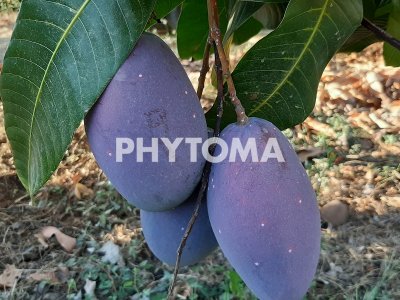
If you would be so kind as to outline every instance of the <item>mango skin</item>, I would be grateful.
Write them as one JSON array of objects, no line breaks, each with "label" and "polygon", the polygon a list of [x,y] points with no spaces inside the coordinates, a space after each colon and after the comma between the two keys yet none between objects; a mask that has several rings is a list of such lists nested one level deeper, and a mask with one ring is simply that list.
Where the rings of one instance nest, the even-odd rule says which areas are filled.
[{"label": "mango skin", "polygon": [[[176,162],[168,162],[168,150],[159,139],[159,163],[152,162],[150,153],[144,153],[144,162],[137,162],[136,157],[136,138],[143,137],[145,146],[151,146],[151,138],[168,138],[172,142],[179,137],[186,137],[207,139],[207,128],[205,118],[194,88],[179,61],[167,45],[155,35],[144,33],[128,58],[118,71],[99,100],[90,111],[85,119],[86,131],[90,147],[99,165],[119,193],[131,203],[139,208],[151,211],[161,211],[170,209],[179,205],[189,197],[199,182],[205,161],[201,153],[201,147],[198,147],[197,162],[190,162],[190,147],[183,141],[176,151]],[[133,154],[124,155],[122,163],[116,163],[116,138],[133,138],[135,147]]]},{"label": "mango skin", "polygon": [[[250,118],[246,125],[231,124],[222,131],[221,136],[229,145],[233,137],[239,137],[241,141],[246,141],[250,137],[255,137],[260,158],[264,150],[266,141],[270,137],[276,137],[286,162],[280,163],[275,159],[271,159],[264,163],[252,163],[248,158],[245,163],[238,160],[231,163],[226,161],[212,166],[208,191],[208,210],[211,224],[219,244],[225,256],[254,294],[262,300],[300,300],[306,293],[314,276],[318,262],[320,250],[320,216],[316,197],[306,173],[290,143],[282,133],[270,122],[256,118]],[[216,156],[220,153],[218,146]]]},{"label": "mango skin", "polygon": [[[187,226],[195,208],[197,193],[196,191],[189,199],[179,206],[169,211],[157,212],[140,211],[141,221],[144,237],[150,249],[157,258],[163,262],[171,266],[175,265],[177,254],[177,250]],[[191,233],[188,239],[181,258],[181,266],[191,265],[200,261],[216,249],[218,245],[213,232],[209,219],[207,209],[207,202],[203,200],[198,217],[194,225]]]}]

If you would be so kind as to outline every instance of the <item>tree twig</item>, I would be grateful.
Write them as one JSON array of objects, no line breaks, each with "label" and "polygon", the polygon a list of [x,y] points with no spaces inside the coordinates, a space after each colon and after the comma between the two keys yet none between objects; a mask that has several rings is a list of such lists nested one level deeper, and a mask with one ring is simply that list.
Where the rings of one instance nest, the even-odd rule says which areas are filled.
[{"label": "tree twig", "polygon": [[219,26],[219,16],[218,11],[217,0],[207,0],[208,14],[209,23],[210,29],[210,35],[216,45],[218,54],[220,59],[224,77],[226,78],[229,93],[231,101],[234,106],[236,112],[237,118],[238,123],[243,124],[247,123],[248,117],[246,116],[244,108],[241,103],[237,96],[235,86],[230,72],[229,65],[223,46],[221,32]]},{"label": "tree twig", "polygon": [[[195,208],[184,234],[177,251],[177,258],[176,263],[174,268],[173,277],[172,281],[169,287],[167,299],[173,299],[173,291],[176,284],[178,274],[182,255],[185,246],[195,223],[199,214],[202,202],[203,201],[208,184],[212,164],[208,161],[207,161],[203,171],[200,189],[197,196]],[[218,55],[218,51],[216,49],[216,44],[214,41],[215,57],[215,65],[217,77],[218,87],[218,93],[217,100],[218,110],[216,122],[214,132],[214,137],[219,137],[220,133],[220,128],[223,111],[223,101],[224,97],[223,86],[223,72],[221,66],[221,62]],[[215,149],[215,143],[210,148],[210,153],[213,154]]]},{"label": "tree twig", "polygon": [[217,78],[217,88],[218,92],[217,97],[218,97],[217,106],[218,104],[217,111],[217,115],[215,127],[214,132],[214,137],[218,137],[220,136],[221,124],[223,112],[224,90],[224,83],[223,72],[220,58],[217,49],[216,43],[214,41],[213,46],[214,44],[215,60],[215,66]]},{"label": "tree twig", "polygon": [[372,32],[379,38],[384,41],[388,43],[397,49],[400,50],[400,40],[395,38],[383,29],[379,27],[372,22],[366,18],[363,18],[362,23],[360,24]]},{"label": "tree twig", "polygon": [[200,101],[202,96],[204,88],[206,76],[210,69],[209,60],[212,41],[210,35],[207,40],[205,48],[203,57],[203,61],[198,82],[197,95]]}]

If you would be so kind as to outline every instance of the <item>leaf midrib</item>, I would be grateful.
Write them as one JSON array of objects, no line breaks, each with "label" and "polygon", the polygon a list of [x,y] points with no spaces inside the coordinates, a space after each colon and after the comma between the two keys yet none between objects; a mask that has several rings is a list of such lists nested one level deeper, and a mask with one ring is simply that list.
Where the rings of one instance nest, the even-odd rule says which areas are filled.
[{"label": "leaf midrib", "polygon": [[43,88],[46,81],[51,64],[53,63],[58,52],[61,46],[70,32],[73,27],[80,17],[87,6],[92,0],[85,0],[70,23],[64,31],[54,50],[47,66],[41,82],[39,88],[38,92],[36,97],[31,119],[29,136],[28,145],[28,178],[27,186],[24,187],[29,191],[30,195],[34,189],[31,189],[32,184],[31,177],[31,162],[32,142],[33,123],[35,118],[37,107],[40,102],[40,98],[42,94]]},{"label": "leaf midrib", "polygon": [[252,115],[258,111],[267,104],[272,97],[279,91],[289,78],[295,70],[296,68],[302,60],[302,59],[314,38],[322,22],[323,16],[325,15],[328,5],[328,3],[332,1],[331,0],[327,0],[321,10],[321,13],[316,24],[316,25],[305,46],[293,65],[287,73],[285,77],[281,82],[272,92],[269,97],[263,101],[256,107],[250,111],[249,115]]}]

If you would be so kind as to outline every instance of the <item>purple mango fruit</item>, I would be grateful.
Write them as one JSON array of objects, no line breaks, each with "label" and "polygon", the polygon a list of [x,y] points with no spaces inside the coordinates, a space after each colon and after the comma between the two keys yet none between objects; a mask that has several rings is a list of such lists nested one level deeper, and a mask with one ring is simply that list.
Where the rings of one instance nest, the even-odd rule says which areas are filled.
[{"label": "purple mango fruit", "polygon": [[[250,154],[243,163],[237,155],[235,162],[224,161],[213,165],[208,190],[208,210],[211,224],[218,242],[225,256],[254,294],[262,300],[299,300],[306,294],[315,274],[320,252],[320,216],[316,197],[308,177],[295,152],[286,137],[270,122],[257,118],[250,118],[246,125],[231,124],[222,131],[221,138],[228,143],[230,151],[233,138],[239,138],[244,147],[249,138],[254,138],[257,146],[258,160],[260,160],[270,139],[276,139],[284,161],[279,162],[277,158],[270,158],[265,162],[252,162]],[[221,154],[221,147],[217,145],[216,155]],[[276,146],[271,153],[278,154]]]},{"label": "purple mango fruit", "polygon": [[[169,265],[174,266],[176,261],[177,254],[177,250],[181,241],[187,226],[196,206],[197,190],[189,199],[179,206],[168,211],[158,212],[151,212],[140,210],[141,222],[145,239],[150,249],[157,258]],[[200,261],[212,252],[218,245],[211,227],[208,215],[206,201],[203,201],[201,206],[200,211],[192,230],[189,236],[181,258],[181,266],[191,265]]]},{"label": "purple mango fruit", "polygon": [[[132,204],[144,210],[155,211],[168,210],[184,202],[191,194],[200,180],[205,161],[201,154],[201,147],[198,147],[196,162],[190,162],[190,146],[183,141],[177,149],[175,162],[169,162],[169,153],[160,138],[167,138],[171,143],[177,138],[196,138],[207,139],[207,127],[203,111],[193,87],[181,64],[169,47],[158,37],[152,34],[144,33],[130,55],[118,71],[98,101],[90,111],[85,119],[86,131],[90,147],[99,165],[116,189]],[[150,146],[154,137],[158,140],[158,162],[152,162],[151,153],[143,153],[143,162],[138,162],[136,152],[122,155],[122,162],[117,162],[117,138],[128,138],[137,143],[137,138],[143,138],[144,147]],[[129,148],[127,142],[120,147]],[[138,150],[136,143],[134,151]]]}]

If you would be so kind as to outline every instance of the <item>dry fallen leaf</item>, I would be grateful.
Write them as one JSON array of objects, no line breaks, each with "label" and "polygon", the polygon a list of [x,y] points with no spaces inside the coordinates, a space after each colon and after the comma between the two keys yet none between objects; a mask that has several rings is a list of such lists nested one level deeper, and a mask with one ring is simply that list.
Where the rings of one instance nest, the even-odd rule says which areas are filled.
[{"label": "dry fallen leaf", "polygon": [[107,241],[99,250],[99,252],[102,256],[102,261],[106,263],[115,264],[117,264],[121,266],[125,264],[124,263],[123,258],[121,254],[120,247],[112,242],[113,241]]},{"label": "dry fallen leaf", "polygon": [[39,271],[29,275],[28,279],[35,281],[41,282],[42,281],[46,281],[51,283],[54,284],[64,283],[68,281],[70,274],[68,268],[64,267],[60,267],[54,270]]},{"label": "dry fallen leaf", "polygon": [[306,126],[315,131],[321,133],[325,134],[325,135],[330,137],[334,137],[337,135],[336,134],[333,128],[332,128],[327,124],[321,122],[311,117],[308,117],[304,122]]},{"label": "dry fallen leaf", "polygon": [[384,129],[393,127],[393,126],[380,118],[374,113],[370,113],[369,116],[370,118],[379,128]]},{"label": "dry fallen leaf", "polygon": [[59,281],[54,271],[50,271],[48,272],[38,272],[34,273],[29,276],[29,279],[40,282],[43,281],[47,281],[53,284],[55,284],[59,283]]},{"label": "dry fallen leaf", "polygon": [[73,185],[75,185],[81,181],[82,180],[82,176],[78,173],[73,175],[72,176],[71,178]]},{"label": "dry fallen leaf", "polygon": [[308,147],[310,148],[301,149],[296,151],[299,159],[302,162],[304,162],[308,160],[309,159],[317,157],[325,153],[324,149],[323,149],[319,147]]},{"label": "dry fallen leaf", "polygon": [[392,207],[395,208],[399,209],[400,207],[400,195],[391,197],[383,196],[381,199],[381,201],[387,205]]},{"label": "dry fallen leaf", "polygon": [[95,292],[96,285],[96,281],[92,281],[88,279],[86,279],[86,282],[84,287],[85,295],[91,299],[97,299],[94,292]]},{"label": "dry fallen leaf", "polygon": [[38,234],[34,234],[34,235],[42,246],[47,249],[49,246],[47,242],[46,243],[44,236],[40,233],[36,233]]},{"label": "dry fallen leaf", "polygon": [[92,196],[94,192],[93,191],[93,190],[80,183],[76,183],[74,189],[74,194],[76,198],[80,200],[83,198]]},{"label": "dry fallen leaf", "polygon": [[15,284],[21,275],[22,274],[22,270],[18,269],[13,265],[6,265],[6,269],[4,271],[0,276],[0,287],[3,288],[12,288]]},{"label": "dry fallen leaf", "polygon": [[133,237],[137,236],[141,231],[141,229],[133,229],[127,228],[127,226],[123,224],[117,224],[119,225],[115,225],[111,233],[107,233],[104,237],[105,242],[106,241],[111,241],[118,245],[122,246],[130,243]]},{"label": "dry fallen leaf", "polygon": [[76,244],[76,239],[65,234],[61,232],[58,228],[51,226],[46,226],[48,227],[43,227],[39,233],[35,235],[38,239],[38,241],[44,246],[49,245],[45,242],[53,236],[55,236],[58,243],[62,246],[65,251],[70,252],[75,248]]}]

